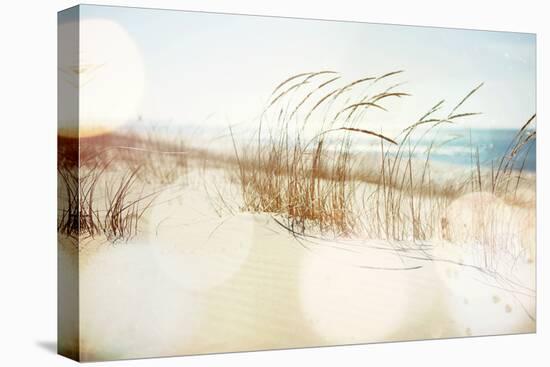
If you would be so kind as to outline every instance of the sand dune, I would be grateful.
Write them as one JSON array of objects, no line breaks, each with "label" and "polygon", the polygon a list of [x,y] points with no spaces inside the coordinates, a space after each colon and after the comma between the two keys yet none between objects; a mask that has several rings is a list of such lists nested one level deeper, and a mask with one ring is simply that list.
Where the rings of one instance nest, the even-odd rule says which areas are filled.
[{"label": "sand dune", "polygon": [[[525,258],[503,259],[498,274],[477,269],[476,247],[470,244],[392,242],[359,238],[295,237],[275,221],[272,215],[247,213],[221,214],[198,174],[186,185],[175,185],[158,197],[141,224],[140,234],[127,243],[111,244],[100,236],[86,242],[80,249],[80,317],[81,357],[86,360],[113,359],[266,349],[479,335],[530,332],[535,330],[534,265]],[[231,187],[219,188],[231,193]]]}]

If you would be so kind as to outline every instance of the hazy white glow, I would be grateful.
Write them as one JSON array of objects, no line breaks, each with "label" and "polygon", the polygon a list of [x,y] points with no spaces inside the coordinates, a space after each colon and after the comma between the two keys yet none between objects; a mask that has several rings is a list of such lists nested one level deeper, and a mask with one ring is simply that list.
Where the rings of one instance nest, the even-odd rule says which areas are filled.
[{"label": "hazy white glow", "polygon": [[[461,336],[482,335],[492,335],[527,332],[533,331],[534,322],[530,319],[529,315],[535,316],[536,299],[533,293],[524,288],[514,289],[513,285],[502,280],[496,281],[490,276],[486,276],[477,270],[472,268],[458,265],[452,261],[462,262],[468,264],[475,264],[477,254],[468,255],[465,247],[459,247],[455,244],[449,244],[445,247],[436,246],[434,256],[438,258],[447,259],[451,261],[434,261],[435,268],[446,289],[448,313],[454,322],[457,334]],[[514,262],[513,274],[503,272],[503,279],[511,279],[531,289],[535,289],[535,279],[531,266],[523,261]]]},{"label": "hazy white glow", "polygon": [[[162,204],[154,206],[151,211],[151,216],[150,233],[154,234],[153,240],[158,250],[150,260],[156,261],[164,276],[187,290],[196,291],[204,291],[222,284],[227,281],[240,270],[248,255],[251,245],[250,239],[253,235],[254,217],[248,214],[241,214],[228,218],[203,218],[200,213],[204,210],[204,203],[208,202],[208,198],[197,191],[181,200],[175,199],[170,200],[170,195],[161,195],[157,200]],[[188,207],[201,208],[194,211],[187,210]],[[185,236],[180,235],[185,230]]]},{"label": "hazy white glow", "polygon": [[113,21],[104,19],[87,19],[80,22],[80,59],[78,68],[80,92],[79,108],[80,136],[87,136],[110,131],[125,123],[131,118],[135,118],[143,95],[145,80],[144,67],[141,54],[135,43],[124,28]]},{"label": "hazy white glow", "polygon": [[167,355],[179,353],[191,340],[201,319],[202,311],[199,306],[195,295],[184,290],[179,284],[164,276],[162,264],[151,260],[157,253],[158,247],[153,244],[136,242],[130,242],[113,246],[101,245],[92,256],[82,256],[80,264],[80,334],[82,358],[90,360],[99,359],[139,358],[154,355]]},{"label": "hazy white glow", "polygon": [[[301,277],[301,296],[303,311],[308,317],[317,333],[330,343],[352,343],[387,340],[400,336],[401,329],[406,328],[431,312],[436,284],[431,284],[429,288],[419,286],[418,280],[419,270],[412,274],[405,270],[375,270],[362,268],[363,265],[373,264],[379,267],[403,267],[396,255],[379,252],[360,253],[327,248],[317,249],[303,260]],[[422,274],[421,278],[431,279],[428,274]]]},{"label": "hazy white glow", "polygon": [[[463,336],[504,334],[518,332],[528,332],[533,326],[533,321],[528,317],[535,315],[536,299],[533,292],[536,287],[534,274],[530,263],[535,251],[528,246],[536,242],[529,236],[535,233],[533,212],[508,205],[501,199],[488,192],[477,192],[464,195],[454,200],[447,210],[448,225],[446,235],[453,238],[454,243],[443,243],[434,247],[434,258],[449,261],[434,261],[435,269],[447,290],[449,313],[456,324],[458,333]],[[498,273],[501,278],[494,278],[490,273],[486,274],[471,267],[458,264],[465,264],[487,268]],[[523,285],[516,288],[517,283]]]}]

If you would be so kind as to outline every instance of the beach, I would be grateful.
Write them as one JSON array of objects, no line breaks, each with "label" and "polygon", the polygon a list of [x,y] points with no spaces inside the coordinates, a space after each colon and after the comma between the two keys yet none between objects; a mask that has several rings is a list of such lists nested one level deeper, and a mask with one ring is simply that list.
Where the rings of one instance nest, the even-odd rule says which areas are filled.
[{"label": "beach", "polygon": [[[281,225],[281,218],[274,214],[237,212],[242,205],[236,186],[227,180],[225,170],[190,164],[184,181],[175,181],[157,197],[140,222],[139,230],[130,240],[113,242],[101,235],[82,241],[78,248],[80,303],[80,355],[83,360],[127,359],[155,355],[162,356],[302,347],[534,332],[535,328],[535,266],[528,256],[501,256],[498,271],[484,269],[480,264],[481,250],[472,244],[443,241],[388,241],[349,236],[297,235]],[[464,202],[457,200],[464,215],[468,216]],[[222,203],[214,192],[223,193],[226,202]],[[155,191],[155,184],[149,184],[146,191]],[[59,251],[76,251],[64,245]],[[235,213],[220,209],[229,205]]]}]

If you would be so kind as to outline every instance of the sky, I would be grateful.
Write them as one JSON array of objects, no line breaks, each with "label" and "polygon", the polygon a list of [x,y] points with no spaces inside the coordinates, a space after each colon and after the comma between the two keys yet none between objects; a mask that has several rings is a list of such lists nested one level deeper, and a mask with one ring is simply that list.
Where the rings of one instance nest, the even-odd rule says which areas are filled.
[{"label": "sky", "polygon": [[[133,47],[128,47],[130,60],[121,60],[129,66],[137,57],[144,80],[139,100],[134,92],[135,105],[128,114],[129,121],[138,116],[148,121],[167,122],[178,126],[195,125],[225,128],[229,124],[241,125],[256,124],[274,87],[287,78],[298,73],[322,70],[335,70],[346,80],[368,76],[378,76],[396,70],[405,70],[390,81],[406,83],[399,89],[412,95],[387,103],[389,112],[377,111],[367,123],[374,129],[397,129],[412,123],[437,102],[444,99],[449,109],[474,87],[484,81],[484,85],[464,106],[464,112],[483,112],[463,123],[467,126],[477,128],[519,128],[536,110],[536,39],[534,34],[464,30],[424,27],[234,15],[102,6],[81,6],[81,21],[102,19],[112,21],[125,31]],[[96,49],[111,42],[109,36],[97,34]],[[126,84],[124,88],[136,90],[135,86]],[[108,75],[108,80],[116,80],[116,75]],[[89,97],[91,106],[99,104]]]}]

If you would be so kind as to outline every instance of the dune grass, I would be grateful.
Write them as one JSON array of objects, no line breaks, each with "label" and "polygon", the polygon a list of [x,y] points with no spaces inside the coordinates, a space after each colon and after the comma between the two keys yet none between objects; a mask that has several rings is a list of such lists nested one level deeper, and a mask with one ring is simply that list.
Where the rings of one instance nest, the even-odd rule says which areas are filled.
[{"label": "dune grass", "polygon": [[165,185],[174,183],[185,177],[188,170],[189,158],[189,150],[183,138],[180,134],[163,134],[161,130],[158,126],[150,125],[143,134],[127,133],[134,141],[133,145],[126,147],[119,147],[118,160],[124,161],[134,169],[139,167],[138,175],[141,181],[148,183]]},{"label": "dune grass", "polygon": [[[445,211],[450,202],[462,193],[459,187],[443,187],[436,191],[438,178],[432,176],[431,165],[431,155],[435,142],[427,141],[428,148],[423,162],[416,162],[415,156],[419,147],[428,138],[431,131],[443,125],[452,125],[460,123],[461,119],[480,114],[469,112],[459,113],[459,109],[484,84],[480,84],[471,91],[446,114],[439,116],[440,111],[444,108],[445,101],[440,101],[419,119],[403,130],[397,138],[399,142],[395,150],[390,153],[381,141],[380,148],[382,164],[375,192],[373,196],[375,212],[375,219],[369,222],[370,227],[378,237],[394,240],[424,240],[433,238],[437,236],[441,237],[441,231],[445,225]],[[415,134],[420,136],[412,140]]]},{"label": "dune grass", "polygon": [[[350,148],[353,135],[382,139],[392,144],[398,144],[383,134],[363,128],[357,124],[368,109],[385,109],[381,104],[384,99],[405,97],[406,93],[394,91],[398,84],[372,94],[364,94],[355,100],[351,100],[350,91],[366,84],[370,88],[399,73],[399,71],[376,77],[365,77],[339,86],[335,86],[342,78],[331,70],[299,74],[289,78],[275,88],[259,123],[256,146],[249,146],[242,150],[235,146],[240,181],[245,210],[256,212],[267,212],[285,215],[291,229],[302,232],[313,225],[323,232],[330,231],[340,234],[349,234],[355,231],[358,219],[354,209],[355,183],[352,177],[353,155]],[[333,136],[339,137],[339,143],[333,144]],[[319,120],[319,111],[322,115]]]},{"label": "dune grass", "polygon": [[136,185],[138,169],[129,170],[121,175],[113,175],[108,173],[108,166],[93,166],[77,170],[62,166],[58,168],[58,175],[61,181],[58,214],[58,232],[70,237],[84,239],[102,235],[112,242],[127,241],[134,237],[138,232],[138,223],[153,202],[157,194],[156,192],[146,194],[141,190],[136,190]]},{"label": "dune grass", "polygon": [[[134,237],[139,231],[139,224],[144,215],[160,192],[169,185],[177,182],[181,183],[187,172],[188,160],[186,146],[180,137],[169,139],[152,129],[142,136],[134,133],[114,134],[83,139],[73,142],[65,142],[59,145],[60,157],[58,167],[58,230],[61,234],[76,238],[87,238],[102,235],[112,242],[127,241]],[[63,159],[63,157],[76,157],[80,159]],[[75,143],[78,149],[78,154],[74,147]]]},{"label": "dune grass", "polygon": [[[445,113],[446,101],[440,101],[422,116],[394,137],[369,129],[369,112],[373,110],[389,111],[388,101],[409,97],[408,93],[401,91],[402,84],[393,82],[403,71],[391,72],[380,76],[366,77],[342,84],[340,75],[330,70],[297,74],[282,82],[274,89],[259,121],[255,139],[250,144],[241,146],[233,139],[236,167],[236,180],[240,186],[244,211],[270,213],[286,221],[285,226],[297,235],[315,232],[330,233],[337,236],[357,234],[390,241],[421,241],[435,239],[452,241],[457,239],[451,229],[448,208],[457,198],[472,192],[479,193],[488,192],[512,205],[520,205],[517,195],[529,149],[533,147],[536,132],[528,127],[534,122],[535,115],[521,128],[504,156],[494,160],[492,170],[483,169],[479,160],[479,149],[472,145],[472,163],[469,171],[457,177],[438,177],[439,172],[433,169],[431,152],[447,142],[439,143],[437,148],[430,133],[444,127],[452,127],[469,118],[477,117],[480,112],[464,112],[467,103],[484,84],[479,84]],[[367,167],[362,166],[361,151],[353,148],[359,139],[370,139],[379,144],[379,163]],[[482,242],[490,246],[501,239],[492,227],[481,222],[466,240]],[[417,153],[424,146],[430,147],[418,160]]]},{"label": "dune grass", "polygon": [[[319,233],[332,236],[351,236],[409,243],[433,240],[477,243],[483,248],[485,266],[490,266],[499,250],[512,248],[517,239],[511,228],[516,216],[514,210],[503,213],[493,198],[534,216],[534,198],[523,193],[532,193],[532,178],[525,178],[525,167],[528,155],[536,143],[535,114],[520,128],[503,157],[495,157],[488,168],[480,162],[479,148],[471,144],[471,166],[453,176],[443,173],[433,161],[432,152],[453,140],[436,143],[434,135],[439,129],[456,126],[470,118],[479,118],[480,112],[465,112],[468,102],[484,84],[479,84],[448,109],[446,101],[440,101],[399,133],[389,127],[395,136],[370,128],[373,117],[380,118],[404,98],[411,98],[398,80],[404,73],[399,71],[347,81],[338,73],[326,70],[295,75],[280,83],[271,93],[252,139],[242,146],[233,136],[233,157],[190,146],[177,134],[170,136],[153,127],[143,134],[128,132],[84,140],[80,145],[80,160],[77,164],[61,159],[59,167],[60,203],[58,230],[65,235],[80,237],[104,236],[111,242],[129,240],[139,232],[139,224],[160,191],[174,184],[183,184],[190,167],[190,160],[194,158],[205,168],[225,169],[240,192],[240,210],[255,213],[270,213],[294,234]],[[470,216],[474,222],[456,230],[456,201],[467,196],[468,211],[485,214]],[[362,139],[368,140],[378,151],[362,152]],[[231,198],[223,197],[221,201],[225,207],[230,207]]]}]

